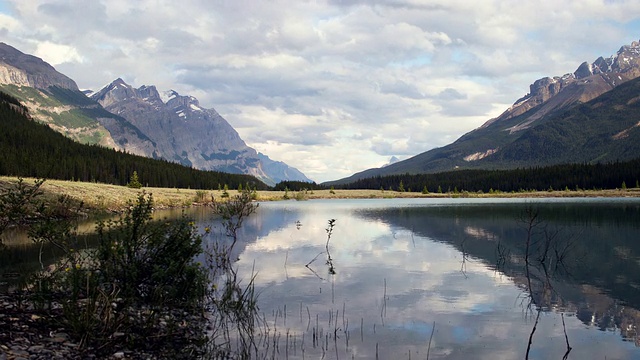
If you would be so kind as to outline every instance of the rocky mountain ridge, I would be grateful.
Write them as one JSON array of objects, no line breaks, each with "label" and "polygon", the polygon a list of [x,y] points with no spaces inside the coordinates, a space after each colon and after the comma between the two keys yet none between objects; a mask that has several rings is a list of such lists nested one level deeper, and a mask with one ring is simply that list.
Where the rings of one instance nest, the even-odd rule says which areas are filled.
[{"label": "rocky mountain ridge", "polygon": [[[70,78],[58,72],[50,65],[41,59],[24,53],[4,43],[0,43],[0,90],[5,92],[19,99],[29,110],[30,114],[35,120],[45,123],[55,130],[81,143],[96,144],[130,152],[134,154],[142,155],[148,148],[152,148],[153,144],[123,119],[107,112],[97,103],[87,98],[78,88],[77,84]],[[134,147],[129,144],[128,138],[136,139]]]},{"label": "rocky mountain ridge", "polygon": [[55,130],[81,143],[96,144],[143,156],[165,159],[200,169],[254,175],[271,185],[283,180],[310,181],[304,174],[282,162],[275,161],[247,146],[234,129],[213,109],[204,109],[194,97],[181,95],[174,91],[161,93],[153,86],[145,86],[135,89],[127,84],[122,79],[118,79],[96,93],[81,92],[75,82],[41,59],[24,53],[4,43],[0,43],[0,90],[20,99],[35,120],[45,123]]},{"label": "rocky mountain ridge", "polygon": [[408,159],[380,168],[368,169],[346,178],[325,183],[327,185],[342,184],[369,177],[411,173],[433,173],[463,169],[506,169],[519,167],[544,166],[570,162],[589,163],[604,161],[629,160],[640,156],[640,127],[636,117],[638,100],[640,93],[640,42],[636,41],[621,47],[616,54],[606,58],[600,57],[591,63],[582,62],[573,73],[539,79],[530,85],[529,93],[519,99],[499,116],[489,120],[480,127],[465,134],[451,144],[424,152]]},{"label": "rocky mountain ridge", "polygon": [[194,96],[183,96],[173,90],[160,93],[154,85],[135,88],[119,78],[90,96],[107,110],[124,118],[150,138],[156,146],[153,152],[145,155],[157,158],[162,158],[200,169],[221,171],[254,175],[270,185],[285,180],[311,181],[297,170],[281,162],[273,161],[267,156],[258,153],[244,142],[230,124],[215,110],[202,107]]},{"label": "rocky mountain ridge", "polygon": [[509,131],[514,132],[526,129],[535,121],[560,108],[570,106],[574,104],[587,102],[625,82],[640,77],[640,42],[634,41],[629,45],[623,45],[616,54],[607,58],[599,57],[593,63],[584,62],[573,72],[561,76],[547,77],[536,80],[530,87],[529,93],[515,102],[512,106],[499,116],[486,122],[482,127],[486,127],[494,122],[507,120],[525,113],[532,109],[537,108],[534,112],[529,114],[526,120],[510,128]]}]

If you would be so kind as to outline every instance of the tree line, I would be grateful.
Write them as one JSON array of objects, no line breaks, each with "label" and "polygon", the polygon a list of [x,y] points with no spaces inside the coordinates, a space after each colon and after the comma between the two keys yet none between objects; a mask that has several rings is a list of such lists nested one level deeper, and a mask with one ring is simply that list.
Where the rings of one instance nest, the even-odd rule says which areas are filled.
[{"label": "tree line", "polygon": [[18,100],[0,91],[0,155],[0,175],[82,181],[126,185],[135,171],[144,186],[178,188],[212,189],[227,185],[233,189],[241,185],[267,190],[268,186],[253,176],[212,171],[199,170],[164,160],[152,159],[100,146],[81,144],[67,138],[43,124],[38,123],[30,119],[28,113]]},{"label": "tree line", "polygon": [[317,190],[322,190],[327,188],[314,182],[294,181],[286,180],[278,183],[274,186],[274,191],[283,191],[287,190],[292,191]]},{"label": "tree line", "polygon": [[430,174],[404,174],[372,177],[358,180],[347,184],[335,185],[336,188],[347,189],[378,189],[399,191],[446,192],[487,192],[500,191],[505,192],[563,190],[573,190],[612,189],[630,187],[638,187],[638,182],[640,178],[640,158],[631,161],[623,162],[588,164],[570,164],[539,167],[520,168],[509,170],[461,170]]}]

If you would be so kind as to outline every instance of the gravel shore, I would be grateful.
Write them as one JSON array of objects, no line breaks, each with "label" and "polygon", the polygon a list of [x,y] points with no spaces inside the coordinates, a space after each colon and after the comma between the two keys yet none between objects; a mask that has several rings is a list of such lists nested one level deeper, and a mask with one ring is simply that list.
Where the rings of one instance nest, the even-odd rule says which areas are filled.
[{"label": "gravel shore", "polygon": [[[202,334],[203,318],[176,311],[162,317],[158,324],[157,332],[144,348],[129,349],[125,341],[127,334],[119,332],[113,334],[97,348],[94,341],[92,346],[81,346],[78,339],[74,339],[62,324],[63,310],[59,304],[53,303],[50,310],[39,310],[19,292],[18,293],[0,294],[0,360],[25,360],[110,359],[159,359],[192,358],[197,357],[197,353],[188,351],[189,347],[196,349],[193,345]],[[190,325],[174,328],[169,332],[167,322],[176,321]]]}]

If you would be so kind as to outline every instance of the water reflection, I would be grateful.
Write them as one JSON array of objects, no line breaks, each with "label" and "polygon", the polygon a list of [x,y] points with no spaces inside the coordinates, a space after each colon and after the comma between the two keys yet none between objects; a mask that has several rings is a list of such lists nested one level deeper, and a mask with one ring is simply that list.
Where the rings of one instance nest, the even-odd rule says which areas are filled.
[{"label": "water reflection", "polygon": [[[263,351],[278,350],[281,357],[301,358],[305,356],[336,358],[387,358],[393,356],[407,358],[430,358],[477,359],[524,358],[538,309],[542,310],[531,345],[530,358],[562,358],[566,351],[562,313],[571,347],[570,358],[589,358],[626,359],[640,356],[640,352],[634,345],[639,320],[637,278],[639,263],[636,240],[640,236],[638,202],[590,200],[584,203],[557,201],[535,203],[547,227],[575,244],[569,272],[554,272],[549,284],[553,291],[544,291],[544,282],[534,280],[530,292],[523,265],[523,240],[527,230],[518,220],[519,213],[531,202],[504,200],[487,204],[479,201],[467,202],[462,199],[445,203],[428,200],[367,200],[288,202],[262,204],[256,216],[249,219],[246,226],[256,230],[239,255],[238,266],[248,274],[255,267],[260,304],[267,320],[266,329],[277,342],[262,342]],[[326,253],[328,219],[336,219],[330,243],[330,253],[335,274],[319,260],[313,262],[315,275],[306,265],[319,254]],[[535,279],[545,280],[537,269]],[[502,266],[498,266],[501,253],[504,258]],[[496,251],[499,243],[503,252]]]},{"label": "water reflection", "polygon": [[[637,329],[640,324],[640,241],[640,201],[619,199],[559,200],[404,199],[400,200],[333,200],[263,203],[240,229],[233,256],[237,259],[238,275],[248,280],[254,272],[260,307],[265,320],[256,344],[263,355],[275,358],[390,358],[507,359],[524,358],[533,326],[538,318],[529,356],[533,359],[562,358],[566,351],[565,329],[572,348],[569,358],[618,359],[640,358]],[[567,271],[553,271],[548,280],[540,268],[533,269],[528,279],[524,265],[527,228],[519,219],[528,205],[537,208],[548,233],[572,244],[571,257],[566,259]],[[201,228],[211,227],[207,241],[220,241],[225,238],[224,231],[208,208],[189,209],[188,216],[195,219]],[[15,240],[10,246],[10,256],[30,258],[37,264],[37,251],[32,244]],[[159,217],[178,217],[182,211],[158,213]],[[336,219],[328,242],[329,219]]]}]

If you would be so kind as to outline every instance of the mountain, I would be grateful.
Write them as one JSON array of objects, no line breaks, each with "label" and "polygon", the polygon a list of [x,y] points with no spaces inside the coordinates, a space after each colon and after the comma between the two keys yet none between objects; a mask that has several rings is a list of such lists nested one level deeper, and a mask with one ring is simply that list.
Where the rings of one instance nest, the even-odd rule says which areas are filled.
[{"label": "mountain", "polygon": [[76,83],[71,79],[62,74],[58,73],[53,67],[39,58],[25,54],[10,46],[4,43],[0,42],[0,83],[5,84],[14,84],[20,86],[26,86],[41,89],[45,89],[53,86],[65,89],[74,90],[78,90]]},{"label": "mountain", "polygon": [[145,86],[135,89],[119,79],[97,92],[81,91],[73,80],[57,71],[42,59],[24,53],[4,43],[0,43],[0,90],[20,100],[28,109],[31,117],[72,139],[82,143],[99,145],[153,158],[159,158],[204,170],[222,171],[232,173],[253,175],[270,185],[285,180],[312,182],[304,174],[282,162],[275,161],[247,146],[234,129],[215,110],[202,108],[195,98],[181,95],[172,91],[160,94],[154,86]]},{"label": "mountain", "polygon": [[284,181],[299,181],[312,183],[313,181],[306,177],[303,173],[281,161],[275,161],[269,158],[268,156],[258,152],[258,157],[261,161],[264,172],[268,174],[277,183]]},{"label": "mountain", "polygon": [[530,91],[499,116],[486,122],[478,128],[464,135],[451,144],[425,152],[408,159],[381,168],[369,169],[346,178],[326,183],[327,185],[348,183],[369,177],[402,174],[434,173],[462,169],[510,169],[520,167],[543,166],[567,163],[590,163],[631,160],[640,156],[640,123],[637,118],[640,105],[640,43],[635,41],[630,45],[622,46],[616,54],[607,58],[600,57],[591,63],[583,62],[574,72],[560,76],[542,78],[530,85]]},{"label": "mountain", "polygon": [[0,155],[0,175],[4,175],[93,182],[126,185],[135,171],[139,176],[139,181],[147,186],[177,188],[210,189],[226,184],[235,189],[240,185],[250,184],[260,189],[267,189],[266,185],[253,176],[199,170],[162,160],[153,159],[119,151],[101,146],[82,144],[62,135],[44,124],[34,121],[30,115],[29,110],[16,99],[0,91]]},{"label": "mountain", "polygon": [[107,112],[96,102],[86,97],[79,89],[73,80],[58,72],[50,65],[39,58],[24,53],[4,43],[0,43],[0,90],[13,96],[21,101],[30,111],[30,115],[35,119],[48,125],[53,129],[81,143],[96,144],[114,148],[136,154],[144,154],[154,147],[153,143],[138,130],[122,118]]},{"label": "mountain", "polygon": [[246,145],[232,126],[219,114],[213,109],[208,109],[201,106],[196,98],[189,96],[183,96],[172,90],[160,93],[155,86],[142,86],[136,89],[121,79],[117,79],[110,84],[90,96],[108,111],[124,118],[153,141],[156,146],[153,151],[145,155],[156,158],[162,158],[199,169],[222,171],[232,173],[253,175],[270,185],[285,180],[311,181],[299,171],[281,162],[274,161]]},{"label": "mountain", "polygon": [[401,160],[395,156],[392,156],[389,160],[387,164],[386,164],[381,167],[386,167],[395,163],[399,162]]}]

